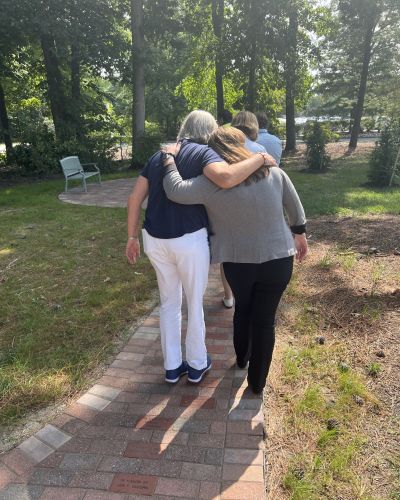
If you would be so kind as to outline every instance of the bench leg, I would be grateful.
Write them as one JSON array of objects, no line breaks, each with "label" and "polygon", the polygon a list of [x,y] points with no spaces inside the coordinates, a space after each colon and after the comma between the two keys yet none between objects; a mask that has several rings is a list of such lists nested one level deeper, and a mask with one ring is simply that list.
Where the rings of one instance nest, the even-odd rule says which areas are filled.
[{"label": "bench leg", "polygon": [[99,184],[101,185],[102,184],[101,181],[101,177],[100,172],[98,178],[99,176]]},{"label": "bench leg", "polygon": [[68,189],[68,179],[66,179],[65,182],[65,193],[67,193]]},{"label": "bench leg", "polygon": [[84,176],[82,180],[83,184],[83,188],[84,192],[88,193],[87,192],[86,178],[85,180]]}]

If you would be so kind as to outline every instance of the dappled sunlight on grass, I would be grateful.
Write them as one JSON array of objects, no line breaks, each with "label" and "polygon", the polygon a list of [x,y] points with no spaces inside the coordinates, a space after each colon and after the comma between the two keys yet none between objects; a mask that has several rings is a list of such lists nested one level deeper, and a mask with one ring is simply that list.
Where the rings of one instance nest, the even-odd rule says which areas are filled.
[{"label": "dappled sunlight on grass", "polygon": [[11,248],[2,248],[4,249],[0,249],[0,257],[5,257],[9,255],[14,253],[15,251],[15,249]]},{"label": "dappled sunlight on grass", "polygon": [[[365,214],[380,214],[386,212],[387,204],[387,198],[391,196],[395,204],[397,198],[400,205],[400,190],[390,190],[379,192],[360,190],[345,193],[345,203],[356,208],[355,212]],[[398,209],[400,212],[400,207]]]},{"label": "dappled sunlight on grass", "polygon": [[348,159],[346,163],[339,161],[333,162],[332,168],[325,173],[317,174],[302,172],[289,167],[287,171],[298,191],[308,217],[313,216],[332,214],[342,215],[377,214],[400,214],[400,187],[379,189],[366,187],[368,166],[367,160],[360,162],[355,166],[356,159]]},{"label": "dappled sunlight on grass", "polygon": [[55,370],[42,370],[35,372],[31,372],[27,371],[25,365],[16,363],[12,366],[0,367],[0,386],[1,390],[0,409],[0,425],[7,425],[22,416],[33,407],[40,407],[46,404],[56,401],[60,398],[69,394],[72,380],[72,373],[69,373],[65,370],[53,371]]}]

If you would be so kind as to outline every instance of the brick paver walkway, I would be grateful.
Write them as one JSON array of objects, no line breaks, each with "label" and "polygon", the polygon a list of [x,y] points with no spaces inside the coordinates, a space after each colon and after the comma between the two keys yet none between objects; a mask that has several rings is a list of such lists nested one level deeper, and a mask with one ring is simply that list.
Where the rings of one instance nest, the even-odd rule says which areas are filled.
[{"label": "brick paver walkway", "polygon": [[[136,178],[126,178],[107,181],[103,181],[101,185],[96,182],[88,182],[88,193],[82,192],[81,186],[69,189],[67,193],[62,193],[59,195],[59,199],[64,202],[74,204],[92,206],[100,206],[113,208],[118,207],[126,207],[127,200],[131,192],[136,181]],[[143,208],[146,206],[145,201]]]},{"label": "brick paver walkway", "polygon": [[232,312],[221,307],[221,288],[217,267],[211,271],[205,302],[208,350],[213,360],[213,368],[199,385],[189,385],[184,377],[173,387],[164,382],[157,310],[153,312],[135,332],[101,379],[61,415],[15,449],[0,456],[0,499],[119,500],[154,498],[159,499],[264,499],[263,413],[261,400],[247,390],[246,371],[236,369],[232,340]]}]

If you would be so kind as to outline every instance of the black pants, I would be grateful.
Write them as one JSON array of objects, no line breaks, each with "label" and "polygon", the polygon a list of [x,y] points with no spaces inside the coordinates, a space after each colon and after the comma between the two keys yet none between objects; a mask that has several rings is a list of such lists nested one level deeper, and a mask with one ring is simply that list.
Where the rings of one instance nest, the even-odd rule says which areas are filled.
[{"label": "black pants", "polygon": [[281,297],[291,278],[293,267],[293,257],[289,257],[265,262],[260,264],[224,263],[224,271],[235,298],[234,329],[234,345],[238,363],[243,365],[249,360],[248,377],[249,381],[254,391],[260,392],[265,385],[272,357],[275,340],[275,316]]}]

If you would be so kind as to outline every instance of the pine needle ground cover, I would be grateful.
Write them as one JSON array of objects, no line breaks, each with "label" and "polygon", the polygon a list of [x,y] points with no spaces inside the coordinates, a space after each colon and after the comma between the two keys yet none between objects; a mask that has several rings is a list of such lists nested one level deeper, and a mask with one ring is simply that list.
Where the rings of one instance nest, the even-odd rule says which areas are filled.
[{"label": "pine needle ground cover", "polygon": [[152,268],[146,258],[142,258],[134,269],[128,264],[124,255],[126,240],[126,210],[121,208],[86,207],[62,203],[56,198],[63,186],[62,181],[49,181],[0,188],[0,425],[7,426],[18,421],[30,412],[73,395],[88,383],[87,377],[114,351],[116,341],[122,338],[131,323],[150,309],[149,300],[154,292],[156,282]]},{"label": "pine needle ground cover", "polygon": [[[296,272],[281,308],[276,352],[266,399],[268,482],[269,498],[298,500],[341,499],[347,500],[398,499],[400,495],[400,385],[398,361],[400,357],[400,227],[399,204],[393,203],[400,191],[372,191],[360,184],[366,174],[365,159],[358,157],[336,159],[337,170],[331,169],[329,182],[322,176],[297,172],[292,175],[306,205],[313,216],[309,222],[310,255],[302,265],[296,266]],[[362,190],[364,202],[359,205],[348,202]],[[346,195],[332,188],[332,184],[348,186]],[[327,206],[334,216],[325,215],[317,217]]]}]

